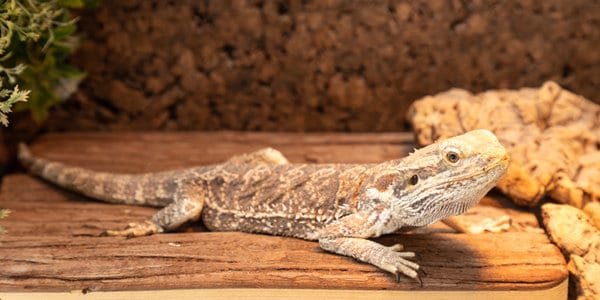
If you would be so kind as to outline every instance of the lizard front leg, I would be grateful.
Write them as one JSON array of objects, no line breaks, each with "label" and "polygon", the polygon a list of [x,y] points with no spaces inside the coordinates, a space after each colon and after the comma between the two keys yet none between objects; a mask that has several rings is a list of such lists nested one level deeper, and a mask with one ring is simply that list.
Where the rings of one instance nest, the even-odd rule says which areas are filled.
[{"label": "lizard front leg", "polygon": [[368,263],[393,274],[398,278],[399,274],[403,274],[411,278],[417,278],[418,274],[419,265],[406,259],[416,255],[412,252],[402,252],[403,246],[399,244],[388,247],[366,239],[372,237],[376,237],[388,231],[383,229],[389,220],[383,216],[383,209],[374,211],[370,214],[362,213],[356,213],[343,218],[325,227],[320,236],[319,241],[319,245],[324,250],[343,255],[352,257],[358,260]]},{"label": "lizard front leg", "polygon": [[157,212],[151,219],[141,223],[130,223],[124,230],[107,230],[103,235],[114,236],[121,236],[132,237],[150,235],[167,231],[171,231],[176,229],[186,222],[197,220],[200,216],[204,202],[203,198],[203,194],[200,186],[193,183],[180,183],[178,189],[178,191],[175,195],[173,202]]}]

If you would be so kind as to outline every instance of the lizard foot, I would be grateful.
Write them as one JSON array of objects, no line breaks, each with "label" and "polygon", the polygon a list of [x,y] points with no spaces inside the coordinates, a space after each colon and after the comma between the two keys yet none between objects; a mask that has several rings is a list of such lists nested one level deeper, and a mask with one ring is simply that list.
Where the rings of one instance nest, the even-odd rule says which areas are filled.
[{"label": "lizard foot", "polygon": [[101,234],[103,236],[123,236],[129,238],[142,236],[156,234],[154,233],[159,233],[163,231],[159,226],[150,221],[146,221],[142,223],[131,223],[123,230],[115,230],[117,231],[109,230],[106,231]]},{"label": "lizard foot", "polygon": [[410,258],[415,256],[415,252],[403,252],[404,247],[400,244],[395,245],[381,248],[382,252],[380,253],[381,261],[378,265],[380,268],[393,274],[396,276],[398,282],[401,274],[403,274],[409,277],[414,279],[418,279],[418,274],[419,266],[418,264],[408,260],[405,258]]}]

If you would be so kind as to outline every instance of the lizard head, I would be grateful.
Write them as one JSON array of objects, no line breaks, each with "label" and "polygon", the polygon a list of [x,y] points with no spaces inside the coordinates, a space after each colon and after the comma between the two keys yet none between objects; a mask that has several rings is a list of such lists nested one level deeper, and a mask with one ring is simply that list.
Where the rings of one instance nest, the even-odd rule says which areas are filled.
[{"label": "lizard head", "polygon": [[458,136],[439,141],[416,151],[405,158],[400,160],[384,163],[378,166],[380,175],[375,178],[372,185],[367,188],[367,198],[389,204],[397,227],[418,227],[425,226],[449,216],[461,214],[474,205],[503,177],[510,162],[506,151],[494,134],[487,130],[474,130]]}]

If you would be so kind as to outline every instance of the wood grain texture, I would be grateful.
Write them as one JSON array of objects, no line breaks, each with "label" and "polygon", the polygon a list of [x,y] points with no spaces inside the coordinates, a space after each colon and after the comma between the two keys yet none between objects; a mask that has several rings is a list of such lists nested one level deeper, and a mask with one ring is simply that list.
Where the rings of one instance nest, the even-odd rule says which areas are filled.
[{"label": "wood grain texture", "polygon": [[[525,290],[546,289],[560,284],[567,276],[564,259],[557,248],[551,244],[543,233],[520,231],[496,234],[469,235],[456,233],[438,224],[432,226],[435,230],[385,236],[377,240],[387,245],[400,242],[419,255],[416,259],[426,273],[421,288],[417,282],[404,278],[398,283],[389,275],[370,265],[359,263],[349,258],[322,252],[316,243],[290,238],[239,233],[201,232],[172,233],[132,239],[97,236],[103,229],[120,229],[126,222],[143,220],[157,211],[152,208],[105,204],[88,200],[23,174],[15,174],[4,178],[0,199],[0,207],[10,208],[14,212],[1,223],[9,232],[2,237],[0,249],[0,291],[138,290],[184,288],[275,288],[439,290]],[[32,145],[32,151],[48,158],[104,171],[137,172],[162,170],[216,162],[236,154],[270,146],[280,149],[291,161],[346,162],[376,162],[405,155],[412,147],[410,134],[278,134],[221,132],[217,133],[75,133],[46,135]],[[532,214],[512,209],[511,216],[523,222],[536,223]],[[486,204],[497,203],[487,197]]]},{"label": "wood grain texture", "polygon": [[31,145],[32,152],[42,154],[47,158],[90,168],[101,171],[120,172],[138,172],[158,171],[181,168],[224,161],[233,155],[250,152],[269,146],[281,151],[290,162],[335,163],[373,163],[405,156],[415,148],[411,134],[399,133],[368,134],[364,133],[346,134],[329,134],[325,133],[307,134],[245,132],[222,132],[183,132],[161,133],[157,132],[135,133],[53,133],[45,135]]}]

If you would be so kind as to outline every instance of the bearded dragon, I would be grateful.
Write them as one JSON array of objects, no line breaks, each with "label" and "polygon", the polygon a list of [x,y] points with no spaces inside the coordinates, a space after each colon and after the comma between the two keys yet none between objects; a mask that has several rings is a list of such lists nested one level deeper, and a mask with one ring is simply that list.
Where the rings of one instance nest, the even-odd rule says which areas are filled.
[{"label": "bearded dragon", "polygon": [[200,220],[210,231],[238,231],[286,236],[317,241],[322,249],[369,263],[398,277],[401,273],[412,278],[418,278],[419,265],[408,259],[416,255],[412,252],[403,251],[402,245],[385,246],[368,239],[398,231],[426,226],[445,217],[461,214],[478,202],[506,172],[509,160],[504,148],[489,130],[476,130],[435,143],[414,152],[405,158],[376,164],[292,164],[277,150],[269,148],[231,158],[224,163],[174,171],[142,174],[118,174],[92,171],[33,156],[24,144],[19,145],[19,159],[31,172],[59,186],[98,200],[114,203],[162,207],[151,219],[140,223],[132,223],[123,230],[109,230],[104,233],[110,236],[138,236],[173,231],[186,222]]}]

